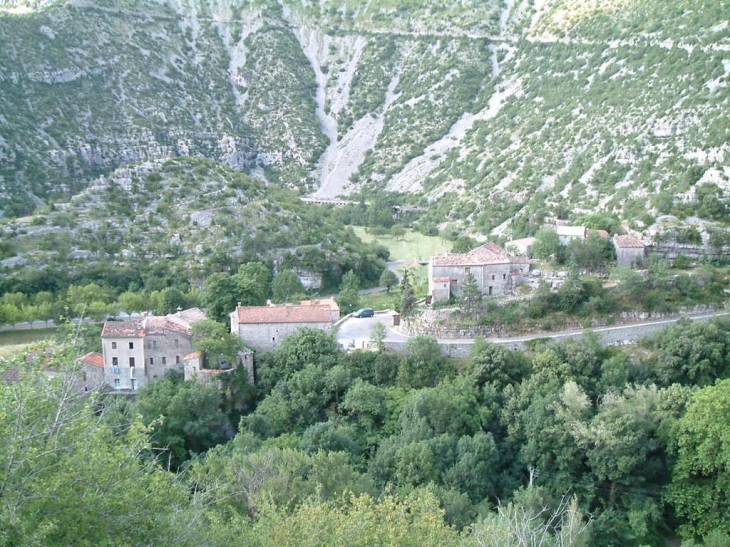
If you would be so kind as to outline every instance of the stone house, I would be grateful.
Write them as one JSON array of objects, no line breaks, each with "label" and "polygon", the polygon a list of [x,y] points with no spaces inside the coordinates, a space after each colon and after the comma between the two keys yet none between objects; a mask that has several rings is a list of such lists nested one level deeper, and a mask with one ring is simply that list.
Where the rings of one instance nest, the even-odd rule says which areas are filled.
[{"label": "stone house", "polygon": [[617,265],[621,267],[627,267],[632,268],[643,263],[646,251],[644,243],[637,237],[626,235],[615,235],[613,238],[613,244],[615,248],[617,257]]},{"label": "stone house", "polygon": [[518,255],[525,255],[529,256],[531,254],[532,248],[536,240],[534,237],[523,238],[509,241],[505,243],[505,248],[514,251]]},{"label": "stone house", "polygon": [[334,298],[330,297],[331,298],[324,298],[300,301],[300,306],[327,306],[330,308],[332,321],[335,322],[339,320],[340,316],[340,308],[338,304]]},{"label": "stone house", "polygon": [[512,293],[514,278],[518,276],[522,277],[529,272],[529,259],[525,256],[514,256],[509,254],[496,244],[488,243],[464,254],[456,253],[444,253],[431,258],[429,262],[429,293],[432,298],[432,302],[439,302],[446,301],[451,295],[460,296],[465,276],[469,273],[473,275],[482,294],[487,297],[508,295]]},{"label": "stone house", "polygon": [[[226,368],[214,369],[206,368],[204,354],[200,351],[194,351],[183,357],[184,379],[187,381],[196,380],[205,383],[211,383],[218,379],[220,375],[232,372],[235,368]],[[248,382],[253,385],[254,383],[254,371],[253,352],[247,348],[238,353],[238,365],[242,366],[246,369],[248,376]]]},{"label": "stone house", "polygon": [[81,361],[83,365],[83,388],[85,392],[99,389],[105,385],[104,371],[103,354],[98,352],[90,352],[82,357]]},{"label": "stone house", "polygon": [[583,226],[557,226],[556,229],[560,243],[565,245],[571,241],[576,239],[581,240],[586,239],[587,235],[587,228]]},{"label": "stone house", "polygon": [[[270,351],[279,345],[282,341],[296,332],[298,328],[305,327],[329,331],[333,323],[334,311],[330,305],[294,305],[287,304],[274,306],[239,306],[230,314],[231,332],[238,334],[246,345],[256,351]],[[337,313],[339,317],[339,308]]]},{"label": "stone house", "polygon": [[133,321],[105,321],[102,333],[102,349],[104,373],[104,383],[113,389],[135,391],[150,381],[162,377],[169,369],[183,373],[183,357],[193,351],[191,333],[191,326],[194,322],[208,318],[198,307],[164,316],[149,316]]}]

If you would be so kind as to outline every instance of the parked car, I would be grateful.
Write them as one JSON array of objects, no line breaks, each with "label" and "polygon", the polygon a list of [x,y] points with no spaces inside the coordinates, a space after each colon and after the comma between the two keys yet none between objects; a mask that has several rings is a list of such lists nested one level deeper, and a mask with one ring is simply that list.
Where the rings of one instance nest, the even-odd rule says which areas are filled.
[{"label": "parked car", "polygon": [[353,316],[357,318],[362,318],[373,317],[374,315],[374,310],[371,308],[363,308],[354,312]]}]

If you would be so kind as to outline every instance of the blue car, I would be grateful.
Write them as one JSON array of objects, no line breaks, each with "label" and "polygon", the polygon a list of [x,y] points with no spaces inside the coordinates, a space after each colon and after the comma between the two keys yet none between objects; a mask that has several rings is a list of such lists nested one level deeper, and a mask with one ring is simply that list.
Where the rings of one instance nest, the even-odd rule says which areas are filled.
[{"label": "blue car", "polygon": [[374,315],[374,310],[371,308],[364,308],[354,312],[353,316],[357,318],[362,318],[373,317]]}]

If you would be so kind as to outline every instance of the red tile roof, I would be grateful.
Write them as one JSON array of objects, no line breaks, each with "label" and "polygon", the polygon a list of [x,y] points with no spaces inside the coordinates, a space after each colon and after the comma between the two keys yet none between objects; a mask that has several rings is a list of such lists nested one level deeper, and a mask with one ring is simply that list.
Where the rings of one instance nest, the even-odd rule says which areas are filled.
[{"label": "red tile roof", "polygon": [[202,356],[202,352],[200,351],[193,351],[184,356],[183,359],[184,361],[196,358],[200,358]]},{"label": "red tile roof", "polygon": [[282,306],[237,306],[236,311],[239,323],[250,324],[283,323],[330,323],[332,316],[330,306],[326,305],[320,306],[309,305],[305,306],[284,305]]},{"label": "red tile roof", "polygon": [[333,311],[339,311],[340,307],[339,306],[334,298],[322,298],[318,299],[300,301],[300,306],[327,306]]},{"label": "red tile roof", "polygon": [[524,256],[513,256],[505,253],[497,254],[487,249],[482,246],[466,254],[450,253],[446,253],[436,256],[431,259],[433,266],[476,266],[490,264],[529,264],[529,259]]},{"label": "red tile roof", "polygon": [[104,323],[103,329],[101,334],[102,338],[139,338],[144,336],[143,320],[138,320],[136,321],[108,321]]},{"label": "red tile roof", "polygon": [[614,243],[617,247],[622,248],[639,248],[643,249],[644,245],[641,240],[632,236],[625,235],[621,236],[614,236]]},{"label": "red tile roof", "polygon": [[598,235],[603,239],[608,239],[609,235],[609,233],[605,230],[599,230],[589,229],[585,232],[587,232],[587,236],[589,236],[594,233]]},{"label": "red tile roof", "polygon": [[99,368],[103,368],[103,355],[98,352],[90,352],[82,357],[82,362],[89,365]]},{"label": "red tile roof", "polygon": [[496,244],[491,242],[489,242],[470,251],[468,254],[484,254],[501,255],[506,253],[503,248]]},{"label": "red tile roof", "polygon": [[436,283],[443,283],[450,282],[450,278],[446,277],[440,277],[436,278],[433,278],[433,282]]},{"label": "red tile roof", "polygon": [[162,335],[167,331],[172,331],[189,336],[191,324],[207,317],[204,312],[195,307],[175,314],[169,314],[165,316],[148,316],[138,320],[130,321],[110,321],[103,323],[102,338],[140,338],[149,335]]}]

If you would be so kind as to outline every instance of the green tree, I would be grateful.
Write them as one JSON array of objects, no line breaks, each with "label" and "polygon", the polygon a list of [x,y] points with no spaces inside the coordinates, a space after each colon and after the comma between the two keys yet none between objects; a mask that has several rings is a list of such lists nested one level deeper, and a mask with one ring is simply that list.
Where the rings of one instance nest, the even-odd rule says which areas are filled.
[{"label": "green tree", "polygon": [[148,299],[145,294],[132,292],[127,291],[121,294],[117,299],[118,306],[126,313],[129,314],[142,311],[149,308],[149,304]]},{"label": "green tree", "polygon": [[532,254],[535,258],[542,259],[548,259],[552,256],[556,256],[560,247],[560,243],[558,235],[555,230],[546,228],[538,231],[535,235],[535,241],[532,247]]},{"label": "green tree", "polygon": [[249,540],[242,540],[240,544],[256,544],[265,547],[287,545],[334,547],[345,545],[352,547],[364,547],[374,545],[396,545],[404,547],[453,547],[463,544],[458,532],[444,522],[443,513],[438,500],[431,492],[419,492],[404,498],[398,498],[390,496],[377,500],[369,495],[352,496],[345,502],[338,504],[328,504],[310,500],[290,514],[284,512],[266,513],[247,535]]},{"label": "green tree", "polygon": [[273,302],[277,304],[292,301],[292,299],[301,299],[300,297],[304,295],[305,290],[297,274],[291,270],[284,270],[275,276],[271,284]]},{"label": "green tree", "polygon": [[343,314],[347,314],[351,313],[359,308],[360,302],[358,293],[360,286],[360,281],[357,275],[352,271],[348,271],[342,278],[339,295],[337,301]]},{"label": "green tree", "polygon": [[398,283],[398,277],[392,270],[385,268],[380,277],[379,283],[381,287],[384,286],[386,287],[388,294],[391,288],[396,286]]},{"label": "green tree", "polygon": [[251,306],[264,305],[269,294],[270,290],[271,271],[264,263],[258,262],[246,262],[240,266],[237,272],[232,277],[234,292],[235,303],[240,302],[244,305]]},{"label": "green tree", "polygon": [[140,458],[149,448],[149,431],[137,419],[115,434],[78,392],[75,381],[78,371],[68,364],[75,361],[67,346],[57,346],[52,365],[59,373],[53,378],[47,378],[23,358],[0,365],[4,372],[9,365],[23,371],[17,382],[0,381],[0,415],[13,418],[0,422],[0,494],[0,543],[4,545],[41,545],[50,547],[71,545],[174,544],[197,543],[188,536],[196,529],[197,517],[190,511],[187,530],[174,524],[190,509],[188,490],[171,474],[164,471],[153,458]]},{"label": "green tree", "polygon": [[410,276],[406,269],[403,276],[400,287],[401,296],[399,309],[400,313],[403,317],[408,317],[412,315],[415,309],[416,301],[415,291],[411,283]]},{"label": "green tree", "polygon": [[403,226],[399,224],[394,224],[390,229],[390,234],[394,239],[399,240],[403,240],[407,234],[407,230]]},{"label": "green tree", "polygon": [[204,354],[207,368],[219,368],[225,365],[231,366],[237,362],[237,354],[245,347],[240,337],[236,334],[228,332],[227,327],[215,321],[208,319],[195,322],[191,328],[193,346],[196,351],[200,351]]},{"label": "green tree", "polygon": [[230,275],[223,273],[214,273],[207,277],[205,282],[203,294],[203,302],[207,309],[210,318],[222,322],[226,320],[229,314],[235,309],[236,303],[236,286]]},{"label": "green tree", "polygon": [[170,462],[171,468],[176,469],[194,455],[203,453],[210,448],[226,440],[229,425],[226,415],[221,411],[222,399],[216,385],[197,382],[184,382],[180,373],[168,372],[163,379],[149,383],[139,390],[137,408],[145,423],[151,426],[153,443],[157,448],[165,450],[162,460]]},{"label": "green tree", "polygon": [[469,271],[464,277],[462,288],[462,293],[461,298],[464,308],[469,311],[474,311],[478,306],[482,298],[482,294],[476,280],[475,276]]},{"label": "green tree", "polygon": [[428,336],[421,335],[407,340],[405,348],[405,357],[401,360],[398,370],[398,384],[402,387],[418,388],[436,385],[440,379],[453,373],[453,366],[449,366],[441,354],[440,346],[435,338]]},{"label": "green tree", "polygon": [[481,386],[487,383],[494,384],[497,388],[501,389],[507,385],[520,381],[525,372],[526,367],[521,354],[507,349],[504,345],[492,343],[480,337],[475,342],[472,347],[465,371],[473,379],[477,385]]},{"label": "green tree", "polygon": [[730,380],[723,380],[695,392],[685,414],[677,422],[671,433],[670,451],[677,457],[672,472],[672,481],[667,490],[666,499],[685,522],[679,529],[684,538],[703,536],[714,530],[730,535]]},{"label": "green tree", "polygon": [[379,322],[376,322],[371,329],[370,340],[381,353],[385,348],[384,342],[387,335],[387,330],[384,324]]},{"label": "green tree", "polygon": [[326,370],[333,367],[337,362],[338,353],[335,335],[318,329],[302,327],[293,335],[285,339],[280,346],[276,348],[275,355],[276,366],[284,379],[309,364],[316,364]]}]

